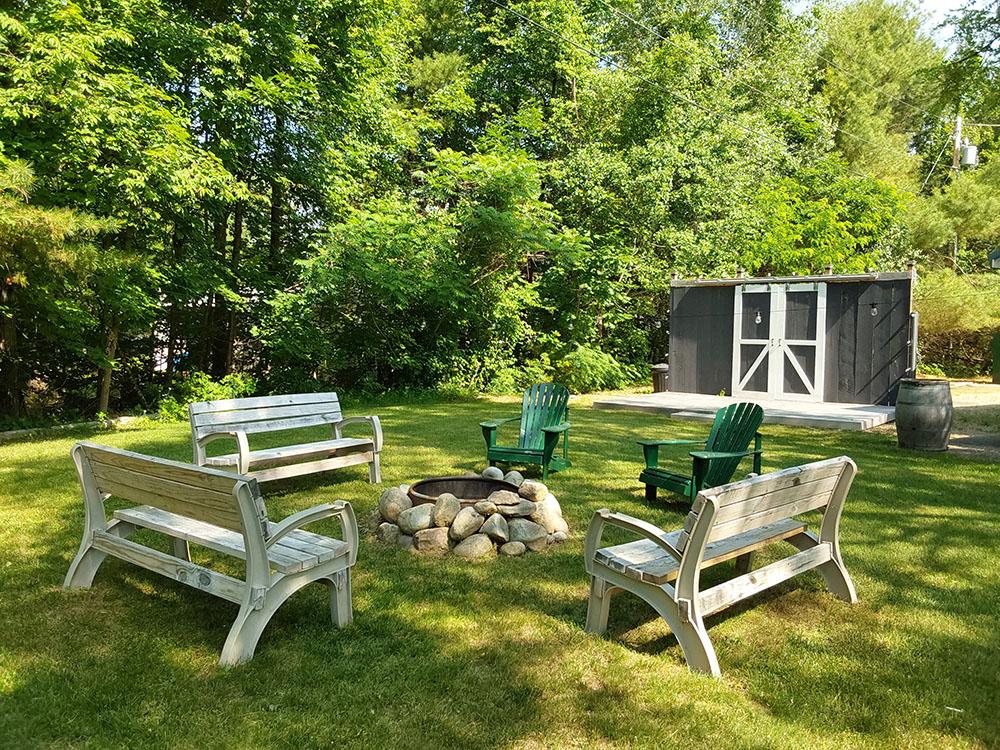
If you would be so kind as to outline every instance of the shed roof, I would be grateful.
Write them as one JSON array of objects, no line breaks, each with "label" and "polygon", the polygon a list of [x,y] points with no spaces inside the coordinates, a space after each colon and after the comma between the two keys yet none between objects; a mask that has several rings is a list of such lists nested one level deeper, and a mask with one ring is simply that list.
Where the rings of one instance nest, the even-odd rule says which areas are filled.
[{"label": "shed roof", "polygon": [[856,274],[791,276],[723,278],[713,279],[671,279],[670,287],[729,286],[735,286],[749,284],[786,283],[818,282],[833,283],[846,283],[888,281],[897,281],[915,277],[915,270],[902,272],[877,272]]}]

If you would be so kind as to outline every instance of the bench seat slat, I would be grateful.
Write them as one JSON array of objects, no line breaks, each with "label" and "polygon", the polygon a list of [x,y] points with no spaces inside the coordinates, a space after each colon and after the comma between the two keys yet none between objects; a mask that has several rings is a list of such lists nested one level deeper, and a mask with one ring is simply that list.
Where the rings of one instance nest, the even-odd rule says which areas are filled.
[{"label": "bench seat slat", "polygon": [[[627,576],[637,580],[658,585],[668,583],[676,577],[680,563],[650,540],[639,540],[597,550],[595,557],[597,561]],[[712,542],[706,546],[702,568],[714,565],[804,532],[808,525],[795,519],[786,519],[779,522],[760,527],[752,531]],[[680,529],[665,535],[669,542],[677,548],[684,530]]]},{"label": "bench seat slat", "polygon": [[[114,517],[127,522],[197,544],[221,553],[245,559],[243,534],[149,506],[136,506],[114,511]],[[294,530],[267,550],[272,568],[282,573],[298,572],[347,553],[349,548],[346,543],[300,530]]]},{"label": "bench seat slat", "polygon": [[[372,450],[374,446],[371,438],[341,438],[296,445],[250,451],[250,469],[294,463],[304,459],[334,457],[341,451]],[[226,466],[236,466],[238,462],[238,454],[235,453],[206,458],[205,465],[221,467]]]}]

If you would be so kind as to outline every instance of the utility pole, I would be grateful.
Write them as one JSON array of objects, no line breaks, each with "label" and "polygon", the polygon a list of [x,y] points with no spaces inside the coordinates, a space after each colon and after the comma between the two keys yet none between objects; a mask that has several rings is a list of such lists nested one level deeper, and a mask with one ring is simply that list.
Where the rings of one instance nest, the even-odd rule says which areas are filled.
[{"label": "utility pole", "polygon": [[[953,153],[953,179],[957,180],[960,174],[961,168],[962,140],[963,118],[959,112],[956,116],[954,132]],[[959,238],[957,231],[954,238],[952,260],[954,269],[958,269]]]}]

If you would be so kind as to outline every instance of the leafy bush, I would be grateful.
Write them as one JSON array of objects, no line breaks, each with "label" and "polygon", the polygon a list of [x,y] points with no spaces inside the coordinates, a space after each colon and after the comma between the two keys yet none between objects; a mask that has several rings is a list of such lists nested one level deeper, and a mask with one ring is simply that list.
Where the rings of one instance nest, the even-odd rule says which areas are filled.
[{"label": "leafy bush", "polygon": [[579,345],[557,361],[554,368],[557,381],[565,385],[572,391],[578,393],[602,390],[611,390],[623,388],[635,380],[635,374],[621,364],[612,355],[584,345]]},{"label": "leafy bush", "polygon": [[1000,278],[989,274],[969,274],[960,276],[950,269],[928,272],[920,278],[914,302],[920,317],[918,339],[923,371],[933,370],[954,377],[970,377],[988,374],[991,368],[991,349],[993,332],[1000,330]]},{"label": "leafy bush", "polygon": [[159,416],[164,419],[182,421],[188,419],[187,404],[194,402],[236,398],[252,394],[256,388],[256,383],[252,377],[246,374],[234,373],[215,381],[206,373],[194,371],[185,379],[175,384],[171,393],[160,401],[158,409]]}]

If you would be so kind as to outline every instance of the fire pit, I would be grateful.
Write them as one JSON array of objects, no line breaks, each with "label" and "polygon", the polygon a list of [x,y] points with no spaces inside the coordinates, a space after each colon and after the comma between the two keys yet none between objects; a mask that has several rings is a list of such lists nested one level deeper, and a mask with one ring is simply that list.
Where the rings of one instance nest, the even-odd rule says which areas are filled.
[{"label": "fire pit", "polygon": [[379,523],[375,533],[380,541],[420,553],[444,555],[449,554],[468,559],[522,555],[527,551],[538,552],[567,539],[569,530],[557,500],[543,483],[525,479],[515,470],[505,475],[496,467],[489,467],[479,475],[438,477],[421,480],[412,485],[389,488],[380,495],[378,506]]},{"label": "fire pit", "polygon": [[414,505],[436,502],[439,496],[448,493],[458,498],[462,507],[474,506],[478,502],[486,499],[495,492],[500,491],[518,492],[518,485],[504,480],[474,475],[439,477],[422,480],[411,485],[407,493]]}]

